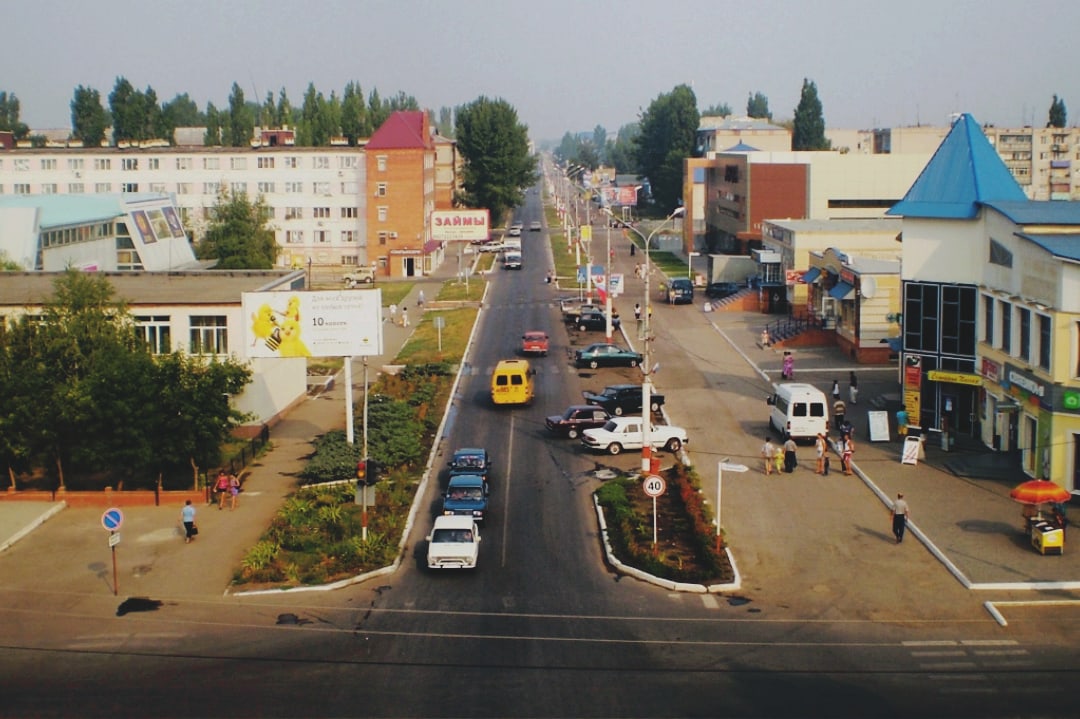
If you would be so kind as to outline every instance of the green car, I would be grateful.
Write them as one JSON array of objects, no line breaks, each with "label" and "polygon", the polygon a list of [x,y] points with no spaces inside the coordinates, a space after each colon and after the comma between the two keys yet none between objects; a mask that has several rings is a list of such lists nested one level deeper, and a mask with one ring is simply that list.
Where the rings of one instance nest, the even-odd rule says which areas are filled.
[{"label": "green car", "polygon": [[642,362],[642,355],[614,344],[604,343],[595,343],[575,352],[575,363],[577,367],[587,367],[591,368],[621,366],[636,367]]}]

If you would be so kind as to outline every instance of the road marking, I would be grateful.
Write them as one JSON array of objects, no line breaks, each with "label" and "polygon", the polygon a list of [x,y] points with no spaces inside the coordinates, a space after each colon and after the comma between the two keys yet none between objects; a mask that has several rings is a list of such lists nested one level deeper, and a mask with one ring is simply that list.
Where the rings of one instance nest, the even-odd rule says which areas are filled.
[{"label": "road marking", "polygon": [[941,682],[972,681],[989,681],[989,677],[984,674],[941,674],[939,675],[932,675],[928,677],[929,680]]},{"label": "road marking", "polygon": [[963,657],[967,656],[966,650],[949,650],[947,651],[915,651],[911,652],[911,657],[943,657],[958,656]]},{"label": "road marking", "polygon": [[957,646],[958,642],[951,640],[924,640],[922,641],[905,641],[900,644],[903,646]]},{"label": "road marking", "polygon": [[1015,646],[1020,643],[1016,640],[1006,639],[993,639],[989,640],[961,640],[961,644],[965,646]]},{"label": "road marking", "polygon": [[509,508],[511,475],[510,468],[512,463],[515,413],[511,412],[510,417],[509,438],[507,443],[506,460],[506,468],[504,472],[503,490],[504,500],[502,519],[503,532],[501,544],[501,557],[500,566],[505,568],[507,564],[509,520]]},{"label": "road marking", "polygon": [[978,665],[974,662],[967,661],[963,662],[946,662],[924,663],[919,665],[921,669],[928,671],[950,671],[970,669],[976,669]]},{"label": "road marking", "polygon": [[711,609],[715,609],[719,608],[719,603],[714,595],[710,594],[702,594],[701,597],[702,603],[706,608]]}]

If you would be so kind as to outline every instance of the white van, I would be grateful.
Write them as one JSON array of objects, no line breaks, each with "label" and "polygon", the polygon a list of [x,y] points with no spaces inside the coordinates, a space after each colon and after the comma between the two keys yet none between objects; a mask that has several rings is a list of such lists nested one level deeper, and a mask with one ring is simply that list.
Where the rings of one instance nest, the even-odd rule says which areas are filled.
[{"label": "white van", "polygon": [[775,393],[766,400],[771,407],[770,418],[770,425],[783,436],[790,436],[795,439],[814,439],[819,433],[828,434],[829,413],[826,395],[814,386],[804,383],[784,383],[775,386]]}]

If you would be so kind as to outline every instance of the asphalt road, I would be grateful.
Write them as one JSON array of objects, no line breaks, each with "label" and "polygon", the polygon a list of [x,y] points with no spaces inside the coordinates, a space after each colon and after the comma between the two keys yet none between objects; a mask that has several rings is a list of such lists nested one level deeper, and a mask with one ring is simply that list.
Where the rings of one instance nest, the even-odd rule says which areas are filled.
[{"label": "asphalt road", "polygon": [[[859,516],[863,534],[877,539],[880,510],[855,481],[842,487],[834,507],[819,507],[814,480],[773,484],[764,480],[739,484],[738,506],[761,508],[725,516],[725,527],[740,538],[739,556],[753,579],[742,591],[726,596],[675,593],[617,576],[603,562],[590,500],[597,465],[637,466],[636,453],[615,457],[585,454],[576,441],[547,438],[542,418],[580,400],[580,390],[630,376],[619,369],[580,373],[568,364],[567,350],[582,339],[561,324],[553,288],[544,283],[550,256],[545,233],[523,233],[524,269],[496,271],[443,444],[443,462],[457,446],[487,446],[493,457],[492,504],[476,573],[432,573],[423,569],[425,541],[446,475],[431,483],[410,542],[410,559],[393,575],[334,592],[186,600],[162,612],[131,612],[120,624],[111,619],[117,599],[103,593],[27,592],[4,593],[5,644],[0,652],[0,716],[469,716],[486,717],[851,716],[1069,716],[1078,664],[1072,623],[1061,632],[1051,616],[1028,614],[1004,632],[986,616],[977,597],[959,587],[928,554],[912,546],[902,555],[886,542],[820,547],[804,540],[813,525],[769,510],[776,491],[788,492],[822,526]],[[701,467],[728,456],[752,461],[764,427],[763,380],[738,361],[704,349],[705,318],[692,307],[657,307],[654,323],[661,384],[672,420],[691,431],[690,457]],[[537,399],[527,408],[492,408],[488,398],[488,376],[498,359],[513,356],[523,330],[544,329],[552,336],[551,355],[537,360]],[[527,224],[541,216],[538,194],[532,192],[517,217]]]}]

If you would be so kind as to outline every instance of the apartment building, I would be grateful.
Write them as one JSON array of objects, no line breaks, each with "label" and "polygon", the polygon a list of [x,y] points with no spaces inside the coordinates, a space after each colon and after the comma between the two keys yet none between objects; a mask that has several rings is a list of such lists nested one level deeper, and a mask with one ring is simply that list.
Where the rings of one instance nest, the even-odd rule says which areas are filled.
[{"label": "apartment building", "polygon": [[988,126],[983,128],[984,134],[1028,198],[1034,200],[1080,200],[1080,127],[1056,128],[999,128]]}]

